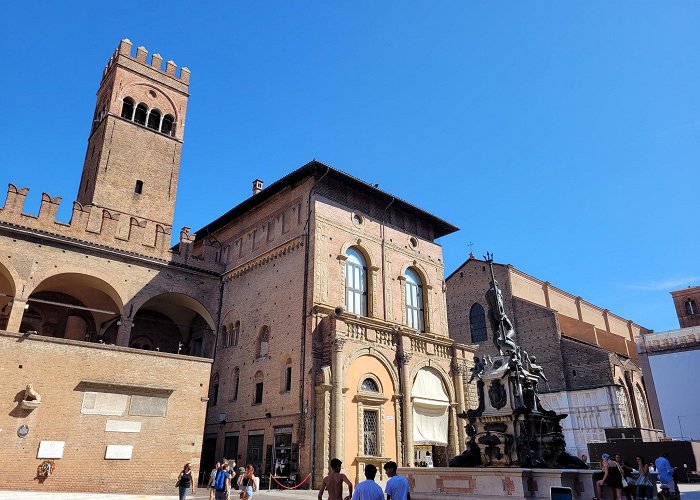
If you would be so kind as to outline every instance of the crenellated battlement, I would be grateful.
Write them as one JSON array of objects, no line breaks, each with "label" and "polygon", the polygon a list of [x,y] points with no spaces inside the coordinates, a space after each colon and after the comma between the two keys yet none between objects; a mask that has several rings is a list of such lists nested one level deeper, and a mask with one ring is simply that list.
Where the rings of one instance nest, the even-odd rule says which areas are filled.
[{"label": "crenellated battlement", "polygon": [[221,255],[209,241],[199,241],[195,250],[195,234],[190,232],[190,227],[184,227],[180,233],[180,239],[176,252],[170,248],[172,227],[168,225],[103,208],[95,205],[83,205],[78,202],[73,202],[71,219],[69,223],[57,221],[56,217],[62,198],[43,193],[38,216],[27,214],[22,211],[30,188],[19,188],[12,184],[9,184],[4,206],[0,208],[0,222],[13,227],[53,235],[80,243],[92,244],[146,257],[154,258],[187,266],[212,271],[222,271]]},{"label": "crenellated battlement", "polygon": [[163,57],[155,52],[148,62],[148,50],[144,46],[139,46],[136,50],[135,55],[132,55],[132,42],[127,39],[123,39],[113,54],[106,66],[103,72],[103,78],[107,75],[114,65],[118,62],[120,57],[124,57],[153,69],[185,85],[189,85],[191,73],[187,67],[182,67],[178,76],[177,71],[177,65],[172,60],[168,60],[163,69]]}]

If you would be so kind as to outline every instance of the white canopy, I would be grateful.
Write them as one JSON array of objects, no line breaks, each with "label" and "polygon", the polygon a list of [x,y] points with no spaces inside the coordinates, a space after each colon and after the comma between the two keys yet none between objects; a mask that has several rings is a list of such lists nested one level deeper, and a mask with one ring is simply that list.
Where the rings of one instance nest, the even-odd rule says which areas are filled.
[{"label": "white canopy", "polygon": [[448,445],[448,438],[449,398],[443,386],[441,378],[432,370],[425,368],[419,371],[414,382],[412,390],[413,402],[413,444]]}]

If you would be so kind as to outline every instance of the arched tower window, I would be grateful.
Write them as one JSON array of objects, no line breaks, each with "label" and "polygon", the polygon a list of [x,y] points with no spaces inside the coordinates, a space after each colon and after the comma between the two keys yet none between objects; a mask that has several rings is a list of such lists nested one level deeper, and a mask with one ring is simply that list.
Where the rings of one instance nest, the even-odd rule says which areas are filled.
[{"label": "arched tower window", "polygon": [[121,113],[121,117],[129,120],[133,120],[134,110],[134,100],[129,97],[123,98],[123,105]]},{"label": "arched tower window", "polygon": [[367,316],[367,268],[365,259],[361,252],[355,248],[349,248],[346,253],[347,258],[345,263],[346,285],[346,306],[347,312],[363,316]]},{"label": "arched tower window", "polygon": [[405,273],[405,293],[407,320],[407,324],[409,327],[422,332],[424,328],[423,284],[418,274],[415,270],[408,268]]},{"label": "arched tower window", "polygon": [[240,326],[240,321],[236,321],[232,332],[232,344],[233,346],[237,346],[239,342]]},{"label": "arched tower window", "polygon": [[173,129],[174,118],[172,115],[166,114],[163,118],[160,131],[165,134],[171,135],[171,133]]},{"label": "arched tower window", "polygon": [[263,326],[260,331],[258,339],[258,347],[257,358],[267,357],[269,353],[269,346],[270,334],[268,326]]},{"label": "arched tower window", "polygon": [[685,303],[686,314],[689,315],[693,315],[697,314],[697,308],[695,300],[691,299],[687,299]]},{"label": "arched tower window", "polygon": [[145,125],[148,113],[148,107],[143,103],[139,103],[135,111],[133,121],[141,125]]},{"label": "arched tower window", "polygon": [[225,348],[230,346],[231,344],[231,334],[230,329],[223,325],[222,330],[222,346]]},{"label": "arched tower window", "polygon": [[160,126],[161,116],[160,111],[154,109],[149,112],[148,118],[147,127],[155,130],[159,130]]},{"label": "arched tower window", "polygon": [[471,343],[477,343],[487,340],[487,331],[485,311],[481,304],[475,302],[470,309],[469,317],[470,321]]}]

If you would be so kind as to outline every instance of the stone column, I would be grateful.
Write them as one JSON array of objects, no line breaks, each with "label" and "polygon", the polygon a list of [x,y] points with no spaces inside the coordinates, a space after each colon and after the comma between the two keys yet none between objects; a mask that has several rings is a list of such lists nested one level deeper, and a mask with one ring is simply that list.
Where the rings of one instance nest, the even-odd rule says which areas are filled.
[{"label": "stone column", "polygon": [[449,408],[449,412],[448,447],[448,458],[451,458],[461,453],[463,450],[459,449],[458,441],[459,431],[457,418],[456,413],[456,404],[451,404]]},{"label": "stone column", "polygon": [[409,365],[412,355],[410,352],[402,352],[398,358],[401,368],[401,381],[403,396],[402,402],[403,424],[403,433],[405,446],[403,460],[404,466],[410,467],[414,467],[414,456],[413,433],[412,417],[413,413],[411,399],[412,389],[410,381],[410,372]]},{"label": "stone column", "polygon": [[316,487],[322,482],[330,460],[330,447],[329,445],[331,433],[330,427],[331,405],[331,394],[332,385],[326,384],[320,384],[315,387],[316,399],[316,440],[315,473],[313,482]]},{"label": "stone column", "polygon": [[[456,401],[456,412],[462,412],[466,411],[466,400],[464,390],[464,377],[467,371],[466,363],[463,360],[453,359],[452,367],[453,379],[455,389]],[[466,435],[459,424],[460,420],[457,420],[456,432],[457,432],[458,449],[456,453],[457,455],[466,449]]]},{"label": "stone column", "polygon": [[19,332],[25,309],[27,301],[14,297],[12,300],[12,304],[6,330],[10,332]]},{"label": "stone column", "polygon": [[121,318],[118,323],[118,329],[116,341],[116,345],[128,347],[131,335],[131,331],[134,325],[133,320],[125,318]]},{"label": "stone column", "polygon": [[338,458],[344,461],[343,448],[344,436],[343,427],[343,365],[342,354],[346,339],[337,336],[333,341],[332,376],[332,408],[331,435],[332,433],[331,452],[332,458]]}]

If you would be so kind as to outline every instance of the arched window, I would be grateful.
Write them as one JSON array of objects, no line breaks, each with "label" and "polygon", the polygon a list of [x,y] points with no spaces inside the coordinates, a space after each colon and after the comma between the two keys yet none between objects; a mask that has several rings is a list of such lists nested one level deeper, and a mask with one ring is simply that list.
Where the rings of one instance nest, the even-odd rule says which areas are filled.
[{"label": "arched window", "polygon": [[368,377],[364,379],[360,387],[362,391],[371,392],[380,392],[379,387],[377,383],[374,379]]},{"label": "arched window", "polygon": [[232,400],[235,400],[234,401],[238,399],[239,385],[240,381],[240,371],[238,367],[235,367],[233,371],[233,383]]},{"label": "arched window", "polygon": [[346,253],[347,258],[345,263],[346,285],[346,306],[347,312],[367,317],[367,266],[363,255],[357,248],[349,248]]},{"label": "arched window", "polygon": [[226,326],[222,326],[222,346],[225,348],[230,346],[231,344],[231,335],[230,328],[229,330]]},{"label": "arched window", "polygon": [[145,125],[148,113],[148,107],[143,103],[139,103],[135,111],[133,121],[141,125]]},{"label": "arched window", "polygon": [[469,317],[470,321],[471,343],[477,343],[487,340],[487,333],[486,318],[484,308],[478,303],[474,303],[470,310]]},{"label": "arched window", "polygon": [[160,126],[161,116],[160,111],[154,109],[149,112],[148,118],[147,127],[155,130],[159,130]]},{"label": "arched window", "polygon": [[129,97],[123,98],[123,105],[121,113],[121,117],[129,120],[133,120],[134,110],[134,100]]},{"label": "arched window", "polygon": [[263,398],[263,391],[264,387],[263,382],[263,375],[262,371],[258,371],[255,375],[254,379],[255,383],[254,388],[254,397],[253,404],[257,405],[262,404]]},{"label": "arched window", "polygon": [[219,387],[219,377],[217,373],[212,380],[211,390],[210,391],[209,406],[216,406],[218,397]]},{"label": "arched window", "polygon": [[269,341],[270,335],[268,326],[263,326],[260,331],[258,342],[258,347],[257,358],[261,358],[269,356]]},{"label": "arched window", "polygon": [[422,332],[424,327],[423,284],[415,270],[408,268],[405,274],[405,293],[407,320],[407,324],[409,327]]},{"label": "arched window", "polygon": [[696,302],[692,299],[688,299],[685,303],[686,314],[689,315],[694,315],[697,313],[697,309]]},{"label": "arched window", "polygon": [[286,362],[283,367],[283,383],[282,392],[290,392],[292,385],[292,362],[291,358],[287,358]]},{"label": "arched window", "polygon": [[171,135],[171,133],[173,129],[174,118],[172,115],[166,114],[163,118],[160,131],[165,134]]},{"label": "arched window", "polygon": [[232,344],[233,346],[237,346],[239,342],[240,325],[240,321],[236,321],[233,329],[232,336]]}]

